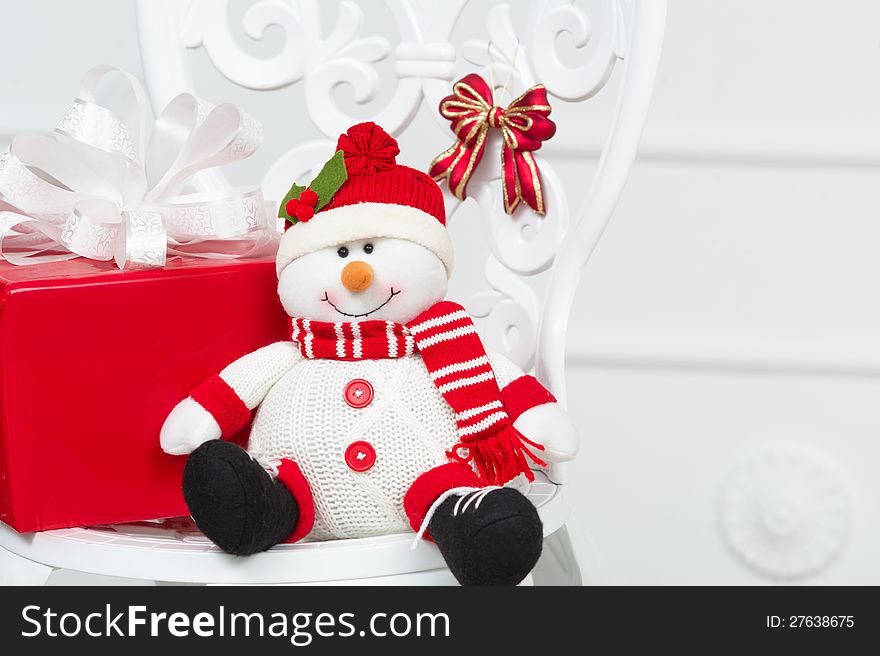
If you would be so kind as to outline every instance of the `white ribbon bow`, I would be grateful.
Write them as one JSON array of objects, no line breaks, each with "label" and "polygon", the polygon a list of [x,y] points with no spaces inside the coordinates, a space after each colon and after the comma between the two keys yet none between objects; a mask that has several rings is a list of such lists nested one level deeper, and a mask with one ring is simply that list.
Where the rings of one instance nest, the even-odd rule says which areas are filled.
[{"label": "white ribbon bow", "polygon": [[[280,236],[259,189],[235,189],[178,195],[197,172],[245,159],[255,152],[262,140],[261,123],[232,104],[213,105],[186,93],[173,99],[154,122],[147,141],[146,97],[142,86],[134,76],[110,66],[99,66],[85,73],[79,94],[51,136],[32,133],[18,134],[0,159],[0,200],[13,207],[0,212],[0,257],[16,265],[71,259],[78,256],[107,261],[114,258],[119,268],[162,267],[168,254],[218,258],[251,257],[273,253]],[[122,76],[126,88],[117,113],[96,101],[97,83],[110,74]]]}]

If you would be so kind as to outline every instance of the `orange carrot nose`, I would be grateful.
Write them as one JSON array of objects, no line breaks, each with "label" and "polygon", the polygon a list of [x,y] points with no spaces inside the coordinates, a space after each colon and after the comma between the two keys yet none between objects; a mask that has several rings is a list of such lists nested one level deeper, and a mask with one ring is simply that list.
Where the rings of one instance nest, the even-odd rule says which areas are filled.
[{"label": "orange carrot nose", "polygon": [[343,284],[349,291],[356,292],[362,292],[369,288],[374,278],[374,270],[368,263],[361,261],[353,261],[346,265],[342,271],[341,276],[341,280]]}]

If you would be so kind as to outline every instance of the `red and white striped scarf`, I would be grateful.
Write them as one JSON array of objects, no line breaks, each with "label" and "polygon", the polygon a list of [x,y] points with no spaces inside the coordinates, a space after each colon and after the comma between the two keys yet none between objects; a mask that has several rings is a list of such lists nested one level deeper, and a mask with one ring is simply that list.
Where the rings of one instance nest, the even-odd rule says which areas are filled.
[{"label": "red and white striped scarf", "polygon": [[456,414],[459,442],[447,454],[451,459],[475,466],[478,474],[490,484],[502,484],[523,473],[533,481],[528,459],[540,465],[545,465],[528,446],[540,450],[544,448],[529,440],[515,429],[504,407],[502,396],[485,350],[472,321],[462,306],[450,301],[443,301],[433,306],[406,325],[388,321],[374,320],[334,323],[291,318],[291,338],[297,342],[304,357],[311,359],[336,359],[341,360],[384,359],[402,357],[418,351],[440,393]]}]

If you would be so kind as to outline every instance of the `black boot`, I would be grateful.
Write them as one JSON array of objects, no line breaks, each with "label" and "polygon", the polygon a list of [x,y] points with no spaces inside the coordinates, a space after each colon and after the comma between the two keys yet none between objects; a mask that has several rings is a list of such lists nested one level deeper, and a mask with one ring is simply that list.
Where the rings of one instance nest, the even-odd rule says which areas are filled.
[{"label": "black boot", "polygon": [[428,526],[432,537],[455,577],[463,585],[517,585],[528,575],[538,560],[542,547],[542,524],[534,506],[525,496],[510,487],[473,492],[467,495],[450,497],[437,508]]},{"label": "black boot", "polygon": [[263,551],[279,543],[293,531],[299,515],[298,505],[289,490],[279,481],[274,479],[238,445],[213,439],[191,452],[183,474],[183,494],[191,514],[198,528],[213,542],[224,551],[236,555],[248,555]]}]

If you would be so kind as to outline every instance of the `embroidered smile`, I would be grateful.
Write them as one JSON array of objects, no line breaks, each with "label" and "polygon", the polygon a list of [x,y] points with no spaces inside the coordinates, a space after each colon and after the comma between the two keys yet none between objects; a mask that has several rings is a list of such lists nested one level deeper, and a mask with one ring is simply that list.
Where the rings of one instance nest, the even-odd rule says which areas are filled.
[{"label": "embroidered smile", "polygon": [[395,291],[392,286],[390,294],[387,300],[377,307],[365,313],[357,314],[348,313],[341,310],[333,303],[329,299],[328,293],[326,291],[323,299],[320,300],[328,303],[338,313],[344,316],[354,318],[366,317],[367,316],[378,311],[390,302],[393,297],[401,293],[401,290]]}]

